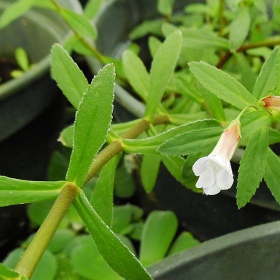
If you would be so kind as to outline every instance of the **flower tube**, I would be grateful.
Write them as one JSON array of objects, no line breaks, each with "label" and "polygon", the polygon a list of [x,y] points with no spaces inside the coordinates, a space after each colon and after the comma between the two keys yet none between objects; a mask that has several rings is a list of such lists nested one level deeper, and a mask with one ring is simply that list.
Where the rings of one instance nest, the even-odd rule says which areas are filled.
[{"label": "flower tube", "polygon": [[230,189],[234,181],[230,161],[240,139],[239,123],[235,123],[235,124],[226,129],[222,134],[217,144],[213,150],[208,156],[198,159],[194,164],[192,169],[195,175],[200,177],[199,178],[196,184],[196,188],[202,188],[204,193],[207,195],[213,195],[218,194],[221,190],[225,190]]},{"label": "flower tube", "polygon": [[266,98],[261,99],[263,107],[266,107],[264,108],[274,111],[272,110],[280,111],[280,96],[269,96],[265,97]]}]

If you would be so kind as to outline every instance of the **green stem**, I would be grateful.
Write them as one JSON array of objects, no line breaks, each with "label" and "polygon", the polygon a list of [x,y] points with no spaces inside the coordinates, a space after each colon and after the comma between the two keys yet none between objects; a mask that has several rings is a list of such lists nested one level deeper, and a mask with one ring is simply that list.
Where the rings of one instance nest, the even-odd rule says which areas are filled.
[{"label": "green stem", "polygon": [[[27,278],[31,277],[37,265],[48,246],[61,221],[74,200],[80,189],[76,186],[70,183],[66,183],[66,184],[60,193],[50,211],[30,244],[27,248],[15,269],[19,273]],[[100,170],[109,160],[122,151],[123,147],[121,138],[116,140],[115,140],[102,150],[95,158],[88,174],[86,182]],[[147,119],[142,119],[122,136],[125,138],[135,138],[150,127],[150,123]],[[167,115],[156,116],[153,124],[156,125],[171,122]]]},{"label": "green stem", "polygon": [[78,39],[78,40],[82,42],[82,43],[93,55],[95,57],[100,61],[104,63],[104,58],[102,54],[90,43],[85,39],[78,33],[68,24],[67,20],[64,19],[62,12],[64,8],[58,4],[55,0],[52,0],[52,2],[57,11],[58,14],[63,18],[65,22],[75,35]]},{"label": "green stem", "polygon": [[[252,49],[262,47],[272,47],[278,45],[280,45],[280,40],[278,39],[269,39],[271,40],[267,40],[260,42],[255,42],[246,44],[240,47],[236,52],[244,52],[250,49]],[[217,64],[216,67],[221,69],[232,56],[234,54],[230,52],[227,52],[220,60]]]},{"label": "green stem", "polygon": [[[118,154],[123,150],[123,146],[122,142],[120,137],[120,139],[115,140],[112,142],[101,151],[94,159],[92,164],[90,168],[86,179],[85,182],[86,183],[113,157]],[[135,138],[145,131],[150,127],[150,122],[146,119],[142,119],[134,126],[127,131],[122,137],[124,139],[131,139]],[[161,116],[156,116],[156,117],[153,123],[155,125],[167,123],[171,122],[170,121],[169,117],[166,115],[159,115]]]},{"label": "green stem", "polygon": [[55,202],[52,208],[48,214],[46,218],[37,232],[34,238],[28,247],[25,251],[22,257],[18,263],[15,269],[17,272],[29,279],[32,275],[37,265],[48,246],[61,221],[78,193],[80,189],[73,184],[67,183],[60,193]]}]

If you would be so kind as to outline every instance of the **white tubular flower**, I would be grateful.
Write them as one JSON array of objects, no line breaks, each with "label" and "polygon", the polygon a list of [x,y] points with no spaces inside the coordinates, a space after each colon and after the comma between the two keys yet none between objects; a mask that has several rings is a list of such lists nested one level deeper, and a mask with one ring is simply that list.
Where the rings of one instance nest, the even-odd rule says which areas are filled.
[{"label": "white tubular flower", "polygon": [[240,138],[239,123],[235,123],[223,132],[217,144],[213,150],[208,156],[198,159],[194,164],[192,169],[195,175],[200,177],[199,178],[196,184],[196,188],[203,188],[204,193],[207,195],[213,195],[218,194],[221,190],[225,190],[230,189],[233,183],[233,175],[231,167],[230,160],[232,157]]}]

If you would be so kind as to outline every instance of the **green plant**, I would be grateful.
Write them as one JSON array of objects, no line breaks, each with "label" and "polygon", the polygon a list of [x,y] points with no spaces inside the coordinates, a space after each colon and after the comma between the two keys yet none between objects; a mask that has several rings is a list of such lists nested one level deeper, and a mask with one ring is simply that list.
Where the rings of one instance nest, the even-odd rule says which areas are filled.
[{"label": "green plant", "polygon": [[[158,8],[165,18],[145,25],[140,30],[141,36],[155,27],[160,29],[160,38],[164,37],[163,42],[153,36],[149,40],[152,57],[150,72],[134,51],[127,50],[123,53],[121,61],[102,55],[87,38],[96,38],[96,32],[86,16],[74,14],[62,8],[54,1],[40,2],[26,1],[17,3],[1,17],[0,25],[4,25],[14,18],[15,11],[17,16],[32,5],[54,9],[61,15],[73,30],[74,34],[66,44],[67,49],[92,54],[105,64],[89,85],[84,75],[62,46],[54,45],[51,52],[51,67],[52,75],[65,96],[77,111],[74,124],[63,131],[60,138],[63,143],[72,148],[70,161],[65,164],[67,168],[65,179],[58,181],[37,182],[0,177],[0,206],[41,201],[51,198],[55,201],[46,218],[13,271],[2,265],[0,269],[3,278],[29,279],[70,206],[73,205],[94,241],[96,247],[106,262],[117,274],[126,279],[152,279],[144,267],[165,256],[168,246],[160,246],[150,239],[140,251],[140,262],[113,231],[113,193],[115,173],[122,153],[143,154],[141,173],[144,187],[148,192],[153,189],[158,173],[159,166],[162,161],[172,175],[183,184],[195,190],[202,189],[207,194],[216,194],[221,190],[231,187],[233,176],[229,162],[238,144],[243,154],[239,167],[237,201],[239,209],[252,198],[263,177],[277,201],[280,202],[278,165],[279,157],[272,151],[272,145],[280,142],[279,124],[279,48],[269,48],[280,43],[277,38],[269,39],[278,23],[279,6],[275,3],[272,21],[268,20],[265,1],[237,1],[225,10],[225,4],[232,4],[227,1],[210,1],[208,5],[192,5],[185,10],[192,16],[172,16],[172,1],[160,1]],[[130,122],[112,124],[115,72],[112,62],[116,65],[118,82],[131,85],[145,105],[144,115]],[[147,222],[151,227],[143,231],[142,240],[155,236],[151,214]],[[86,197],[85,188],[89,181],[99,175],[91,196]],[[86,236],[81,251],[92,245]],[[174,234],[166,232],[165,237],[169,244]],[[264,30],[259,31],[260,23],[269,22]],[[169,212],[168,223],[177,223]],[[149,251],[150,246],[156,246],[161,250]],[[241,33],[237,30],[241,23],[244,27]],[[195,61],[207,58],[208,63]],[[158,227],[164,226],[164,222],[157,217],[160,221]],[[139,28],[131,34],[136,38]],[[197,183],[194,173],[200,177]],[[248,36],[249,43],[244,43]]]}]

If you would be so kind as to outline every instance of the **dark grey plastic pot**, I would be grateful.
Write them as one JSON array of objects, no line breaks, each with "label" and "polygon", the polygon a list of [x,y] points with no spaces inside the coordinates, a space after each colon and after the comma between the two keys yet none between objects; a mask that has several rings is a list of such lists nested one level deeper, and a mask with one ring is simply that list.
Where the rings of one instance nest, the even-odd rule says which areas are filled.
[{"label": "dark grey plastic pot", "polygon": [[[253,203],[248,205],[240,210],[237,209],[234,191],[225,192],[215,196],[207,196],[195,193],[189,190],[174,179],[164,167],[161,168],[154,191],[154,196],[158,203],[157,207],[174,211],[180,220],[182,225],[186,230],[190,230],[199,240],[206,240],[226,234],[235,231],[268,222],[280,219],[280,208],[277,204],[274,199],[263,185],[258,189]],[[145,0],[141,1],[135,0],[111,0],[107,1],[95,20],[99,36],[95,46],[104,54],[119,58],[121,54],[129,42],[128,35],[131,30],[138,24],[144,20],[159,16],[156,10],[156,1]],[[116,84],[116,98],[117,102],[115,108],[116,119],[122,121],[126,121],[134,115],[138,117],[142,117],[144,110],[144,105],[131,96],[125,89]],[[101,68],[101,64],[93,58],[87,58],[88,63],[94,74]],[[175,3],[176,10],[179,11],[189,3],[200,2],[205,1],[195,1],[177,0]],[[140,201],[143,201],[142,196]]]},{"label": "dark grey plastic pot", "polygon": [[[26,125],[43,111],[50,103],[53,99],[57,90],[54,82],[49,78],[49,54],[52,44],[57,42],[62,43],[69,34],[69,29],[63,21],[51,11],[37,9],[30,11],[19,19],[13,22],[6,27],[0,30],[0,56],[13,56],[16,48],[21,47],[25,49],[31,61],[36,66],[19,78],[10,80],[0,86],[0,141],[5,139]],[[60,1],[63,5],[72,10],[79,11],[80,7],[78,0],[67,1]],[[0,13],[10,5],[12,1],[0,1]]]},{"label": "dark grey plastic pot", "polygon": [[199,280],[197,279],[210,280],[275,280],[279,279],[280,271],[280,221],[253,227],[249,229],[239,231],[211,240],[182,252],[169,257],[148,268],[148,270],[155,280]]}]

